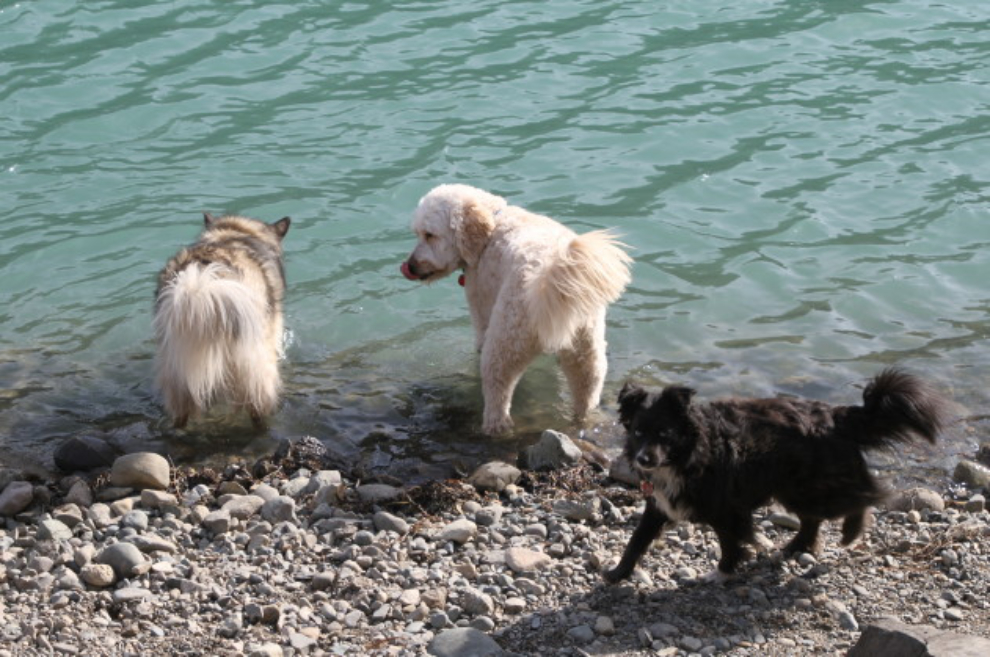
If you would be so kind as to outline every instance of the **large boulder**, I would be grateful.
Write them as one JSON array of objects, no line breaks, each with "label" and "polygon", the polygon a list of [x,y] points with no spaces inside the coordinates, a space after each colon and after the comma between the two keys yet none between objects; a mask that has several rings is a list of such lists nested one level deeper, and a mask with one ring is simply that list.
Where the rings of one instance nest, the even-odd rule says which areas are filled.
[{"label": "large boulder", "polygon": [[867,626],[857,642],[849,652],[846,657],[984,657],[990,654],[990,640],[976,636],[959,634],[926,625],[908,625],[892,618],[882,618],[872,624]]}]

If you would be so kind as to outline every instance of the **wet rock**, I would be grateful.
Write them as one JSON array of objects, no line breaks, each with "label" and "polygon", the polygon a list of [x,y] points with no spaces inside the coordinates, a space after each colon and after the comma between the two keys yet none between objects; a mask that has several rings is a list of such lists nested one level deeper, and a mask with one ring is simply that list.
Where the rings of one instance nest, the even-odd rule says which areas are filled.
[{"label": "wet rock", "polygon": [[965,484],[973,489],[986,489],[990,490],[990,467],[985,466],[975,461],[965,460],[961,460],[957,465],[953,473],[953,477],[955,481]]},{"label": "wet rock", "polygon": [[163,490],[168,487],[170,480],[170,467],[168,461],[160,455],[149,452],[140,452],[122,456],[116,459],[113,464],[110,475],[110,481],[113,486],[141,489],[147,488]]},{"label": "wet rock", "polygon": [[0,515],[5,516],[13,516],[23,511],[29,507],[33,501],[34,497],[34,487],[30,482],[22,481],[13,481],[6,486],[0,494]]},{"label": "wet rock", "polygon": [[523,467],[533,470],[556,470],[579,463],[582,458],[582,451],[567,435],[553,430],[545,430],[537,443],[526,448],[520,453],[520,461]]},{"label": "wet rock", "polygon": [[83,436],[72,436],[58,446],[53,455],[54,464],[63,472],[69,473],[101,469],[111,466],[118,455],[117,450],[104,440],[94,436]]},{"label": "wet rock", "polygon": [[487,491],[502,492],[508,486],[516,483],[521,475],[521,471],[510,464],[499,461],[493,461],[478,467],[468,478],[468,483],[480,491]]}]

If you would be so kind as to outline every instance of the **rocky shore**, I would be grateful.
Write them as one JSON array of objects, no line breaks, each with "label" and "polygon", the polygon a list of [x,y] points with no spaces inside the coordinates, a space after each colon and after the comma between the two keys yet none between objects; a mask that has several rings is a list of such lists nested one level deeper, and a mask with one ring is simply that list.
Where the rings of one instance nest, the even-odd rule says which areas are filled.
[{"label": "rocky shore", "polygon": [[[785,561],[771,546],[745,564],[737,577],[724,584],[699,582],[716,562],[717,541],[708,527],[684,524],[667,530],[629,582],[607,587],[598,573],[619,556],[643,506],[641,496],[622,471],[582,454],[565,437],[548,432],[521,472],[510,464],[486,464],[465,481],[451,480],[413,487],[363,481],[327,467],[319,441],[304,438],[270,459],[220,470],[177,468],[154,453],[118,457],[111,470],[94,477],[69,476],[57,481],[25,481],[21,473],[0,469],[0,655],[513,655],[844,655],[861,641],[918,641],[933,654],[990,654],[990,518],[985,503],[988,470],[976,460],[965,463],[943,490],[904,490],[874,514],[874,523],[858,546],[843,550],[834,527],[825,532],[822,552]],[[766,544],[780,546],[792,532],[795,520],[770,507],[756,518]],[[937,637],[951,639],[952,652],[939,653]],[[896,628],[919,631],[922,639],[907,637]]]}]

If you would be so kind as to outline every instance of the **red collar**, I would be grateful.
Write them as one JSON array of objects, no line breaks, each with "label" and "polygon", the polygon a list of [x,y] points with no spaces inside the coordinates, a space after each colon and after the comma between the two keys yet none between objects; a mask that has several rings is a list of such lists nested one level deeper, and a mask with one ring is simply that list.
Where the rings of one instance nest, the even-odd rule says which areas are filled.
[{"label": "red collar", "polygon": [[652,482],[646,481],[642,481],[640,486],[644,496],[648,497],[653,495],[654,489]]},{"label": "red collar", "polygon": [[463,272],[459,275],[458,280],[458,284],[462,287],[466,286],[465,285],[465,275]]}]

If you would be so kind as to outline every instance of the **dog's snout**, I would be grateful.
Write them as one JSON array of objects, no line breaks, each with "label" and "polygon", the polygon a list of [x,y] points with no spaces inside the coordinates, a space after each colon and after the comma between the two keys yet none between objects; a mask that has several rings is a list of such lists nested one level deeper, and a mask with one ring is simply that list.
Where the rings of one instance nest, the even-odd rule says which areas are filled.
[{"label": "dog's snout", "polygon": [[640,467],[646,469],[652,468],[656,466],[656,457],[651,451],[643,449],[636,455],[636,464]]},{"label": "dog's snout", "polygon": [[420,277],[417,271],[417,263],[411,258],[401,264],[400,270],[404,277],[410,280],[416,280]]}]

